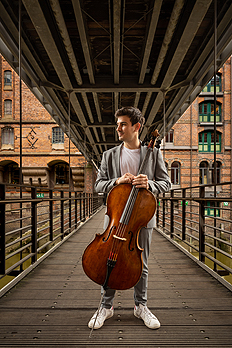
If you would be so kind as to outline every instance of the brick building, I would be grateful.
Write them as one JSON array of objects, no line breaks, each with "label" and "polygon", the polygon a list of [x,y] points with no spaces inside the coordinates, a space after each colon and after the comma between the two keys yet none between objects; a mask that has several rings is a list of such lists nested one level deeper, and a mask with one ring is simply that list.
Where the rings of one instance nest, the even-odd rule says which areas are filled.
[{"label": "brick building", "polygon": [[[214,182],[214,78],[212,78],[199,95],[169,132],[166,137],[165,142],[165,160],[171,180],[173,188],[195,186],[203,184],[209,184]],[[224,65],[218,72],[216,76],[216,163],[217,168],[216,182],[219,183],[232,181],[232,169],[231,132],[232,128],[231,119],[231,89],[232,65],[231,67],[232,58],[229,58]],[[231,185],[226,186],[217,186],[217,197],[224,196],[231,197]],[[213,187],[207,187],[205,193],[205,197],[213,197]],[[213,215],[213,209],[210,209],[211,204],[209,200],[208,205],[210,210],[205,214]]]},{"label": "brick building", "polygon": [[[69,189],[69,139],[58,126],[52,117],[40,103],[23,82],[22,85],[22,165],[23,183],[48,188],[65,189]],[[0,182],[19,183],[20,147],[20,141],[19,80],[18,76],[1,55],[0,57],[0,145],[0,150],[1,154],[0,161]],[[70,151],[71,181],[71,189],[77,191],[93,192],[94,174],[92,168],[90,169],[84,157],[78,150],[75,145],[71,141]]]}]

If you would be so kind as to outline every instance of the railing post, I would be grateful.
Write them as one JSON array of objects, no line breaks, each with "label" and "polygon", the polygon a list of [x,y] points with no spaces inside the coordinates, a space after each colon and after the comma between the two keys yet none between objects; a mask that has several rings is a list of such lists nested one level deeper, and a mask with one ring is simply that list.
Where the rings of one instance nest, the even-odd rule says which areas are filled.
[{"label": "railing post", "polygon": [[70,190],[69,192],[69,233],[71,233],[72,221],[72,194]]},{"label": "railing post", "polygon": [[35,200],[37,197],[37,191],[36,187],[31,187],[31,199],[32,197],[31,216],[32,234],[32,252],[33,254],[32,259],[32,263],[35,263],[37,260],[37,202],[35,202]]},{"label": "railing post", "polygon": [[61,193],[61,239],[65,238],[64,237],[64,203],[63,199],[64,197],[64,193],[62,190]]},{"label": "railing post", "polygon": [[[170,212],[170,234],[171,238],[173,238],[174,228],[174,206],[173,199],[171,199],[170,207],[171,205]],[[172,189],[171,194],[171,198],[175,197],[174,196],[174,192]]]},{"label": "railing post", "polygon": [[[184,198],[182,201],[182,240],[185,240],[186,236],[186,208],[186,201]],[[182,197],[185,198],[186,196],[186,189],[183,189],[182,192]]]},{"label": "railing post", "polygon": [[[2,205],[0,202],[0,274],[5,274],[5,206],[4,202]],[[0,184],[0,201],[3,200],[5,200],[5,186],[4,184]]]},{"label": "railing post", "polygon": [[80,218],[81,223],[82,221],[82,211],[83,207],[81,206],[83,206],[82,201],[82,193],[80,193],[79,196],[79,204]]},{"label": "railing post", "polygon": [[158,229],[159,226],[159,204],[160,202],[158,196],[157,197],[157,202],[156,217],[156,225]]},{"label": "railing post", "polygon": [[49,230],[50,238],[49,236],[50,241],[53,241],[53,191],[51,190],[49,190],[49,199],[50,197],[49,206],[49,213],[50,225]]},{"label": "railing post", "polygon": [[81,220],[85,221],[86,217],[86,195],[87,194],[83,193],[83,219]]},{"label": "railing post", "polygon": [[[204,263],[205,261],[205,257],[203,254],[205,251],[205,232],[204,234],[205,226],[205,205],[204,201],[201,200],[199,204],[199,260]],[[200,198],[204,198],[205,196],[205,189],[204,187],[200,187]]]},{"label": "railing post", "polygon": [[75,190],[75,198],[74,202],[75,210],[75,230],[77,227],[77,193]]},{"label": "railing post", "polygon": [[[165,211],[166,201],[167,200],[163,199],[163,231],[165,228]],[[165,198],[165,193],[163,193],[163,198]]]}]

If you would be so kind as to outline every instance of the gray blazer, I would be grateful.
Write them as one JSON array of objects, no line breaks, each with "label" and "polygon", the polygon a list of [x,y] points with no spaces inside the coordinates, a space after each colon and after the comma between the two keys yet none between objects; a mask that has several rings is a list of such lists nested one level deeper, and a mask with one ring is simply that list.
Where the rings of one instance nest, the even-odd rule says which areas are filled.
[{"label": "gray blazer", "polygon": [[[96,192],[101,193],[108,193],[113,187],[117,179],[122,176],[120,169],[120,158],[121,148],[123,144],[120,145],[108,150],[103,153],[102,161],[100,166],[95,184],[95,188]],[[171,186],[170,180],[168,175],[166,169],[162,156],[161,151],[155,147],[149,154],[148,164],[143,173],[147,175],[150,188],[151,192],[155,194],[165,192],[170,190]],[[140,160],[140,166],[144,157],[146,156],[147,147],[141,145]],[[147,227],[155,227],[155,216],[148,223]]]}]

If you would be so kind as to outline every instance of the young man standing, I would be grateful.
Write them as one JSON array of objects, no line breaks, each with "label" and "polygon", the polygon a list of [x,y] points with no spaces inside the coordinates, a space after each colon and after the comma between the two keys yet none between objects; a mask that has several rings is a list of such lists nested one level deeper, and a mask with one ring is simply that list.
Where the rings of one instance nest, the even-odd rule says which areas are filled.
[{"label": "young man standing", "polygon": [[[102,160],[95,185],[95,189],[98,193],[102,192],[107,193],[116,185],[123,183],[130,183],[138,188],[144,188],[149,190],[155,194],[168,191],[171,186],[170,182],[160,150],[156,148],[150,152],[150,156],[146,167],[143,174],[137,175],[141,163],[146,153],[146,146],[142,146],[138,136],[141,131],[145,120],[140,111],[133,107],[125,107],[118,110],[115,115],[117,119],[117,132],[122,144],[111,149],[103,153]],[[148,223],[146,227],[142,228],[139,234],[139,246],[144,249],[142,254],[143,258],[143,269],[141,277],[139,281],[134,287],[134,298],[135,304],[134,311],[134,315],[143,320],[146,326],[152,329],[156,329],[160,327],[160,322],[151,312],[146,305],[147,303],[148,262],[149,251],[150,247],[153,229],[155,225],[155,215]],[[113,316],[113,302],[115,290],[111,289],[107,289],[102,302],[95,324],[94,329],[97,329],[103,326],[105,320]],[[94,323],[97,312],[95,312],[88,324],[89,328],[92,328]],[[106,228],[108,224],[107,215],[103,226]]]}]

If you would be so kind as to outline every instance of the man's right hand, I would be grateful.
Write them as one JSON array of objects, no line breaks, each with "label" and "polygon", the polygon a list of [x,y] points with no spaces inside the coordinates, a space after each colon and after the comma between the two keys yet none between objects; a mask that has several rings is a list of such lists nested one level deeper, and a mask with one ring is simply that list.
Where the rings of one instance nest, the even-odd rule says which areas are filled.
[{"label": "man's right hand", "polygon": [[115,183],[116,183],[116,185],[123,183],[132,183],[133,179],[134,181],[135,176],[129,173],[125,173],[122,177],[118,178]]}]

